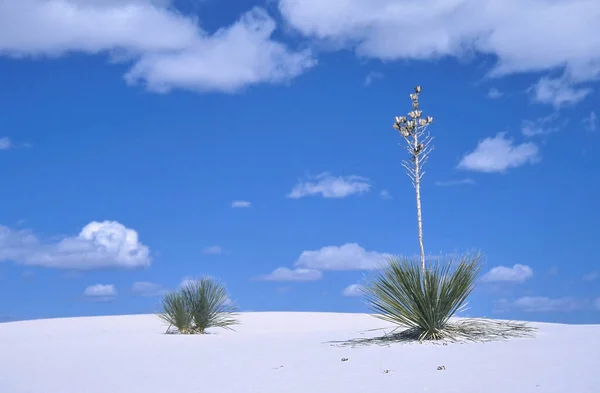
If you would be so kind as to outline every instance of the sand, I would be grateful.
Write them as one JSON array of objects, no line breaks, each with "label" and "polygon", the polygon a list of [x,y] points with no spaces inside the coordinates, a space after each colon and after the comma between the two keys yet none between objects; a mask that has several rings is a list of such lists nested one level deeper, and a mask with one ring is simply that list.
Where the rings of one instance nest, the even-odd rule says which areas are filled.
[{"label": "sand", "polygon": [[534,323],[538,330],[536,338],[520,338],[502,342],[438,345],[413,343],[385,346],[336,347],[327,342],[375,336],[382,332],[364,330],[389,327],[386,323],[364,314],[310,313],[243,313],[235,332],[213,328],[211,334],[199,336],[166,335],[164,323],[152,315],[94,317],[25,321],[0,324],[0,393],[291,393],[414,393],[419,392],[452,393],[596,393],[600,392],[600,325],[569,325]]}]

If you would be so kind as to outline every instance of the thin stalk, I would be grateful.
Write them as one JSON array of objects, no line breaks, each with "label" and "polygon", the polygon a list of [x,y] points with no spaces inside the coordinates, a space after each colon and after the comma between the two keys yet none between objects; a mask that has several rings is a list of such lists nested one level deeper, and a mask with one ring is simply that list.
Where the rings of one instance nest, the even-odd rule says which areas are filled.
[{"label": "thin stalk", "polygon": [[[420,170],[420,159],[419,155],[415,155],[415,179],[416,201],[417,214],[418,228],[418,236],[420,251],[420,255],[421,269],[424,277],[425,271],[425,258],[423,238],[422,219],[421,201],[420,188],[420,181],[421,177]],[[417,132],[415,132],[414,137],[414,148],[417,149],[418,145],[418,139]]]}]

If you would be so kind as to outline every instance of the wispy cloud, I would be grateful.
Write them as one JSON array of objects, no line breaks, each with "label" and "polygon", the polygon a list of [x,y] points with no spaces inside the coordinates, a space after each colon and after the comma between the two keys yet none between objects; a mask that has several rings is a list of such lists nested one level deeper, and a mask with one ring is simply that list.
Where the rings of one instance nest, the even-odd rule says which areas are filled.
[{"label": "wispy cloud", "polygon": [[487,94],[488,98],[493,99],[497,99],[505,95],[496,88],[490,88]]},{"label": "wispy cloud", "polygon": [[134,295],[146,297],[160,296],[166,293],[168,291],[159,284],[153,283],[151,282],[143,281],[141,282],[134,282],[132,286],[131,290]]},{"label": "wispy cloud", "polygon": [[319,195],[325,198],[343,198],[355,194],[360,194],[368,192],[371,187],[369,179],[359,176],[333,176],[328,173],[322,173],[322,174],[306,179],[300,181],[294,186],[292,190],[287,196],[288,198],[297,199],[309,196],[314,196]]},{"label": "wispy cloud", "polygon": [[54,268],[84,270],[106,268],[134,268],[148,266],[152,263],[148,247],[140,242],[136,231],[115,221],[90,222],[76,236],[63,238],[59,241],[49,242],[41,242],[33,232],[26,230],[15,230],[0,225],[0,261],[11,261],[19,264],[31,266],[41,266]]},{"label": "wispy cloud", "polygon": [[342,291],[343,296],[352,297],[359,297],[363,295],[362,289],[363,287],[359,284],[351,284]]},{"label": "wispy cloud", "polygon": [[538,82],[530,87],[529,91],[532,92],[532,98],[534,102],[549,104],[553,105],[557,109],[561,107],[577,104],[590,94],[593,90],[588,87],[578,87],[565,78],[557,78],[553,79],[546,77],[542,77]]},{"label": "wispy cloud", "polygon": [[553,133],[558,132],[565,123],[561,125],[555,124],[559,117],[558,113],[552,113],[552,114],[533,120],[523,120],[521,124],[521,131],[524,136],[530,138],[538,136],[547,135]]},{"label": "wispy cloud", "polygon": [[203,249],[203,253],[206,254],[213,254],[213,255],[217,254],[221,254],[223,251],[221,247],[217,245],[213,245],[213,246],[206,247]]},{"label": "wispy cloud", "polygon": [[571,312],[585,307],[585,301],[570,297],[557,298],[525,296],[518,299],[511,305],[515,308],[529,312]]},{"label": "wispy cloud", "polygon": [[474,180],[470,178],[466,178],[462,179],[445,181],[436,181],[434,184],[437,186],[443,186],[445,187],[465,185],[471,185],[476,184]]},{"label": "wispy cloud", "polygon": [[282,267],[276,269],[269,274],[257,277],[258,280],[266,281],[283,282],[307,282],[320,280],[323,276],[321,272],[317,270],[311,269],[299,268],[295,269],[291,269]]},{"label": "wispy cloud", "polygon": [[376,80],[383,78],[383,74],[379,72],[369,72],[365,78],[364,82],[364,86],[368,87],[369,86],[373,84]]},{"label": "wispy cloud", "polygon": [[499,266],[493,268],[481,277],[482,282],[509,282],[522,283],[534,276],[533,275],[533,269],[526,265],[516,264],[513,267]]},{"label": "wispy cloud", "polygon": [[389,200],[392,199],[391,193],[390,192],[386,190],[382,190],[380,193],[380,197],[385,200]]},{"label": "wispy cloud", "polygon": [[86,287],[83,293],[83,296],[91,300],[102,301],[108,301],[113,300],[117,295],[116,287],[112,284],[103,285],[105,284],[97,284]]},{"label": "wispy cloud", "polygon": [[594,270],[596,271],[592,271],[584,275],[582,278],[585,281],[594,281],[600,278],[600,270]]},{"label": "wispy cloud", "polygon": [[596,131],[597,127],[597,116],[595,112],[596,111],[591,111],[590,114],[582,119],[583,124],[586,131],[592,132]]},{"label": "wispy cloud", "polygon": [[7,137],[4,137],[0,138],[0,150],[7,150],[14,146],[13,145],[11,139]]},{"label": "wispy cloud", "polygon": [[236,200],[231,203],[231,207],[234,208],[248,208],[252,206],[251,202],[243,200]]},{"label": "wispy cloud", "polygon": [[519,167],[528,163],[533,164],[539,162],[540,158],[538,146],[531,142],[527,142],[520,144],[515,144],[514,140],[506,137],[506,133],[502,132],[493,137],[486,138],[479,142],[475,150],[465,155],[459,163],[458,168],[460,169],[486,173],[503,172],[509,169]]},{"label": "wispy cloud", "polygon": [[[279,84],[286,83],[315,65],[316,61],[309,50],[295,51],[272,38],[277,23],[263,8],[254,7],[229,26],[223,26],[213,34],[202,30],[195,14],[184,15],[171,6],[170,1],[155,0],[85,1],[77,0],[5,0],[0,3],[0,54],[16,58],[45,56],[50,59],[73,53],[93,55],[101,53],[112,55],[113,62],[132,64],[124,76],[128,84],[142,84],[152,91],[167,92],[173,89],[184,89],[200,92],[211,91],[234,92],[249,86],[261,83]],[[25,26],[36,26],[33,30]]]}]

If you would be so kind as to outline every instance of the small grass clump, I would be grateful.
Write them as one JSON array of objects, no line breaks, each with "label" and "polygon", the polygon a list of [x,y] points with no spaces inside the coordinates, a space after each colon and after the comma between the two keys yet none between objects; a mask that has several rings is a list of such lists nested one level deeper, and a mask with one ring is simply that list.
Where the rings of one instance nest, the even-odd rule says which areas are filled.
[{"label": "small grass clump", "polygon": [[173,326],[179,334],[205,334],[208,328],[217,327],[231,329],[231,326],[240,323],[235,319],[236,313],[236,307],[229,299],[226,289],[222,284],[208,277],[204,277],[199,280],[192,280],[177,291],[166,294],[162,300],[162,311],[157,315],[160,319],[169,324],[168,333],[173,333],[172,328]]}]

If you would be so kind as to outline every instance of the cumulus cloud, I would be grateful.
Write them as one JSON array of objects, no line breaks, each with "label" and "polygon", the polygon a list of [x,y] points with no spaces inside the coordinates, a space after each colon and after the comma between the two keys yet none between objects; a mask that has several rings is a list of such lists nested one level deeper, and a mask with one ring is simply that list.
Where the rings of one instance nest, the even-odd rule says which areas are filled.
[{"label": "cumulus cloud", "polygon": [[0,150],[5,150],[9,149],[14,146],[13,145],[10,138],[6,137],[2,137],[1,139],[0,137]]},{"label": "cumulus cloud", "polygon": [[203,253],[208,254],[220,254],[222,253],[222,249],[220,246],[216,245],[212,246],[206,247],[203,249]]},{"label": "cumulus cloud", "polygon": [[105,285],[101,284],[92,285],[87,287],[84,291],[83,296],[90,299],[98,301],[106,301],[113,300],[117,295],[116,287],[112,284]]},{"label": "cumulus cloud", "polygon": [[526,296],[518,299],[513,303],[513,306],[518,309],[529,312],[570,312],[581,308],[585,305],[583,301],[570,297],[559,298],[537,297]]},{"label": "cumulus cloud", "polygon": [[371,187],[369,179],[358,176],[333,176],[328,173],[321,174],[298,182],[287,196],[288,198],[297,199],[309,196],[319,195],[325,198],[343,198],[355,194],[361,194],[369,191]]},{"label": "cumulus cloud", "polygon": [[476,184],[474,180],[470,178],[465,178],[463,179],[452,180],[446,181],[436,181],[435,184],[437,186],[442,186],[447,187],[465,185],[471,185]]},{"label": "cumulus cloud", "polygon": [[295,263],[296,267],[321,270],[367,270],[375,268],[392,256],[391,254],[377,252],[375,251],[368,251],[356,243],[347,243],[341,246],[326,246],[316,250],[303,251]]},{"label": "cumulus cloud", "polygon": [[309,50],[294,51],[271,38],[276,28],[275,22],[264,9],[256,7],[247,12],[231,25],[218,30],[212,35],[201,29],[196,17],[183,15],[170,6],[170,1],[152,0],[5,0],[0,3],[0,54],[17,58],[30,57],[56,57],[72,53],[98,54],[102,53],[113,55],[114,60],[133,64],[124,77],[129,84],[142,84],[152,91],[165,92],[177,88],[202,92],[207,91],[234,92],[246,86],[261,83],[285,83],[316,64]]},{"label": "cumulus cloud", "polygon": [[522,283],[529,279],[533,276],[533,269],[526,265],[516,264],[511,267],[501,266],[493,267],[490,271],[483,275],[482,280],[484,282],[511,282]]},{"label": "cumulus cloud", "polygon": [[500,132],[494,137],[489,137],[480,141],[475,150],[465,155],[459,163],[458,168],[466,170],[488,173],[503,172],[509,169],[519,167],[528,163],[532,164],[537,163],[540,159],[538,146],[531,142],[527,142],[519,144],[515,144],[514,140],[508,138],[504,132]]},{"label": "cumulus cloud", "polygon": [[11,261],[15,263],[24,265],[77,270],[83,270],[103,268],[134,268],[148,266],[152,263],[148,247],[140,242],[136,231],[125,226],[115,221],[108,221],[98,222],[94,221],[86,225],[77,236],[67,237],[55,242],[43,242],[32,232],[28,230],[15,230],[0,225],[0,261]]},{"label": "cumulus cloud", "polygon": [[138,296],[150,297],[163,295],[167,291],[159,284],[144,281],[142,282],[134,282],[131,289],[132,293]]},{"label": "cumulus cloud", "polygon": [[343,296],[352,297],[358,297],[363,295],[362,288],[362,286],[358,284],[351,284],[342,291]]},{"label": "cumulus cloud", "polygon": [[284,268],[286,267],[281,267],[276,269],[268,275],[261,276],[257,279],[265,281],[284,282],[307,282],[320,280],[322,278],[322,274],[319,270],[300,268],[294,269]]},{"label": "cumulus cloud", "polygon": [[251,202],[242,200],[236,200],[231,203],[231,207],[234,208],[247,208],[251,207]]},{"label": "cumulus cloud", "polygon": [[[565,84],[592,81],[600,77],[600,23],[600,3],[594,0],[570,1],[484,0],[433,0],[416,2],[411,0],[280,0],[279,7],[283,16],[292,27],[306,36],[325,41],[328,47],[341,48],[353,48],[359,56],[390,60],[408,59],[427,60],[447,57],[463,58],[475,53],[492,55],[497,59],[490,72],[491,77],[516,73],[564,70],[563,80]],[[538,99],[553,104],[572,101],[584,93],[579,87],[570,92],[562,88],[556,89],[543,81]],[[560,21],[560,29],[556,29],[556,21]],[[565,91],[569,94],[553,94]]]}]

